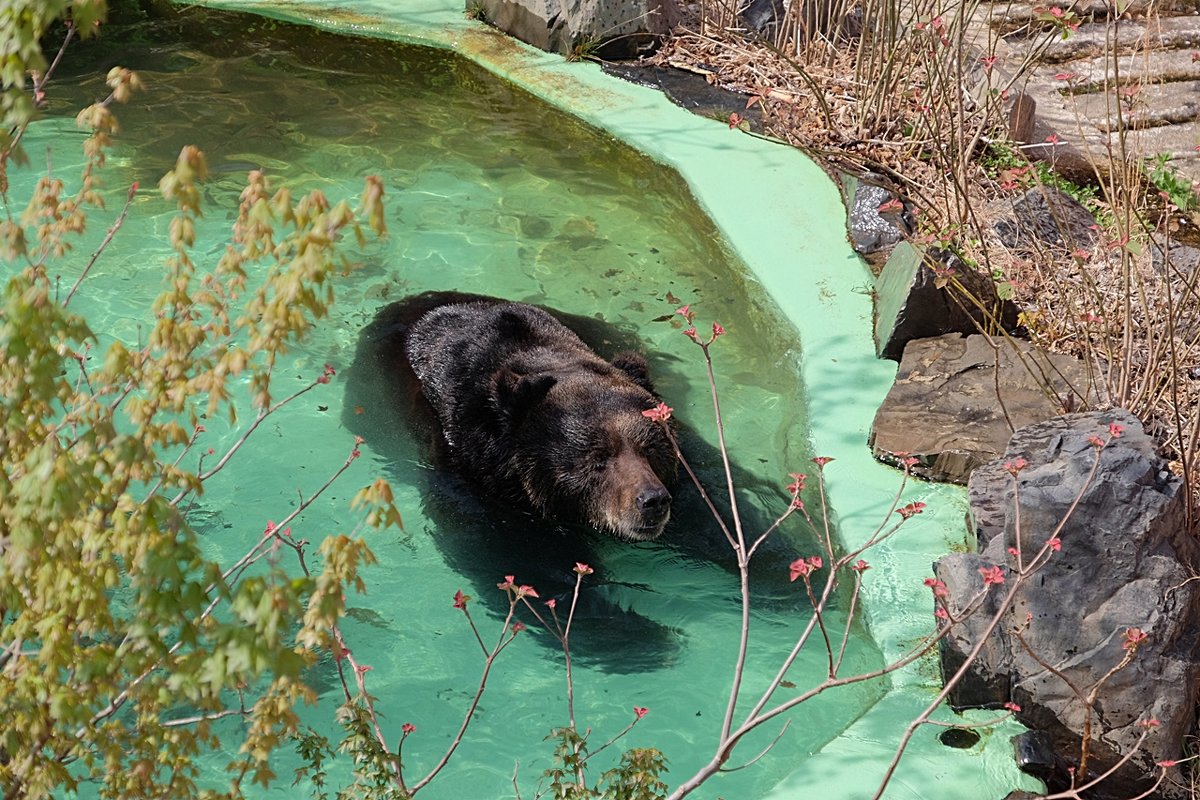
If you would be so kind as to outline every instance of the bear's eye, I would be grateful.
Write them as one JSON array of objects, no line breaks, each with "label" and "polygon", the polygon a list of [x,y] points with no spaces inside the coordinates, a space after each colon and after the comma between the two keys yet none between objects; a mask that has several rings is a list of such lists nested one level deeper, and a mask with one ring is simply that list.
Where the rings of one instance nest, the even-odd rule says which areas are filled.
[{"label": "bear's eye", "polygon": [[593,447],[590,451],[588,457],[588,463],[597,469],[603,469],[615,454],[612,449],[606,444],[600,444]]},{"label": "bear's eye", "polygon": [[598,470],[606,468],[608,464],[619,452],[620,443],[609,436],[604,436],[592,441],[588,451],[587,464]]}]

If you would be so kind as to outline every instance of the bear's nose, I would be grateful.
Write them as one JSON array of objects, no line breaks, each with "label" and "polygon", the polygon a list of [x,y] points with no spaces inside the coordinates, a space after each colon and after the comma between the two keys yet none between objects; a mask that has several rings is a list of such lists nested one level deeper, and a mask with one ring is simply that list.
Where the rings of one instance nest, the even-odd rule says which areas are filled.
[{"label": "bear's nose", "polygon": [[668,491],[662,486],[654,486],[643,490],[636,499],[637,506],[642,515],[655,516],[667,513],[671,501],[671,497]]}]

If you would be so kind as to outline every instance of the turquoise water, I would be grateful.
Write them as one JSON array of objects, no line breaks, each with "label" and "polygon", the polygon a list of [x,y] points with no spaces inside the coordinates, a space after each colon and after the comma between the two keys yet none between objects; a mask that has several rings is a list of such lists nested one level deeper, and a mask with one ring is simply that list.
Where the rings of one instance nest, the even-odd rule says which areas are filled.
[{"label": "turquoise water", "polygon": [[[456,289],[501,295],[603,319],[643,342],[665,398],[697,434],[697,448],[712,441],[702,363],[669,315],[678,302],[692,302],[704,321],[717,318],[730,332],[717,349],[719,379],[737,461],[764,500],[782,503],[786,473],[806,465],[807,426],[799,381],[800,351],[794,330],[722,243],[722,238],[675,174],[448,53],[378,41],[342,38],[254,18],[204,21],[184,34],[185,46],[145,30],[109,31],[104,49],[78,48],[60,82],[51,87],[49,118],[33,127],[26,147],[35,157],[50,146],[55,171],[69,176],[78,138],[72,120],[75,109],[104,92],[96,73],[116,61],[139,70],[148,90],[118,112],[124,128],[107,173],[113,214],[129,181],[152,187],[185,143],[202,147],[212,170],[198,261],[216,263],[246,170],[259,167],[298,192],[318,187],[333,197],[356,195],[365,174],[381,174],[388,191],[390,238],[355,253],[363,266],[339,286],[337,308],[308,346],[291,354],[280,372],[282,390],[313,377],[327,361],[347,375],[361,330],[385,302],[424,289]],[[418,726],[404,750],[414,774],[435,760],[452,736],[479,673],[472,636],[449,601],[459,587],[481,600],[506,570],[470,562],[479,542],[494,541],[495,523],[440,483],[417,449],[394,432],[385,410],[349,405],[358,395],[343,379],[280,415],[262,432],[256,448],[210,484],[197,524],[213,553],[235,559],[269,519],[284,516],[299,490],[310,491],[345,458],[352,432],[364,431],[367,457],[295,525],[310,539],[354,527],[347,498],[378,473],[391,478],[407,527],[372,540],[381,564],[369,573],[370,594],[358,600],[344,630],[394,731],[405,720]],[[600,743],[625,725],[635,704],[651,710],[626,744],[662,748],[678,781],[706,759],[722,710],[737,627],[736,582],[720,561],[684,544],[618,546],[599,540],[593,544],[610,582],[597,592],[602,610],[584,630],[593,640],[577,642],[585,667],[576,674],[578,714]],[[509,796],[515,769],[527,795],[548,762],[544,734],[565,719],[562,659],[532,636],[505,654],[472,733],[447,772],[422,797],[487,798]],[[117,240],[97,266],[79,302],[103,340],[136,341],[159,283],[169,207],[144,188]],[[763,794],[861,714],[882,690],[875,686],[810,703],[767,760],[714,781],[697,796],[752,798]],[[776,577],[753,623],[762,633],[749,674],[751,683],[765,679],[804,621],[803,604],[783,595]],[[324,700],[305,720],[329,734],[337,695],[328,665],[313,675]],[[816,653],[789,677],[802,687],[821,671]],[[858,667],[878,663],[871,644],[857,641],[852,657]],[[744,746],[749,757],[777,733],[774,729]],[[97,228],[79,251],[86,254],[104,233]],[[799,536],[791,550],[812,552]]]}]

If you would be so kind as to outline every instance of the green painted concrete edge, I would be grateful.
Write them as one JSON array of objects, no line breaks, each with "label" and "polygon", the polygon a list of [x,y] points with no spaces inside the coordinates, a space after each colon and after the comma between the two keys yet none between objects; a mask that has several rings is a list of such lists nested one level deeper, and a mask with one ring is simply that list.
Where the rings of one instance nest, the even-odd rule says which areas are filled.
[{"label": "green painted concrete edge", "polygon": [[[900,482],[899,472],[876,461],[865,444],[871,422],[894,378],[896,364],[876,359],[873,339],[872,276],[847,242],[841,195],[832,180],[801,151],[740,133],[719,122],[703,120],[671,104],[659,92],[608,76],[592,63],[572,63],[524,45],[484,25],[466,20],[460,0],[358,0],[354,11],[336,7],[336,0],[263,1],[202,0],[201,5],[231,8],[350,34],[377,37],[451,49],[679,172],[736,253],[797,328],[803,348],[803,378],[814,452],[837,456],[826,468],[828,495],[848,547],[868,537],[887,516]],[[928,510],[905,525],[902,533],[865,555],[872,567],[864,580],[863,604],[867,622],[886,658],[896,659],[931,628],[932,601],[922,579],[932,574],[931,561],[964,541],[965,496],[959,487],[911,482],[903,500],[927,502]],[[832,800],[859,800],[871,794],[896,746],[904,724],[933,700],[939,685],[934,658],[927,658],[892,676],[888,695],[769,795],[770,800],[812,795]],[[1008,722],[985,735],[983,746],[956,752],[936,743],[937,728],[921,728],[885,797],[926,800],[999,797],[1016,787],[1037,790],[1041,785],[1016,771],[1007,739],[1024,728]],[[954,719],[944,708],[934,718]],[[981,713],[967,719],[988,719],[995,714]],[[795,467],[812,474],[812,464]]]}]

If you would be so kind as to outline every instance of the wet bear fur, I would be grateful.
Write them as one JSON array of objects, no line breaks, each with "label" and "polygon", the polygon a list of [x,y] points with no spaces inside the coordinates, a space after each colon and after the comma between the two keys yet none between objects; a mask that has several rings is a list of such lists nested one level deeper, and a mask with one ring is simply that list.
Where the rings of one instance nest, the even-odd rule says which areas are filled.
[{"label": "wet bear fur", "polygon": [[[416,487],[426,528],[449,567],[468,581],[471,593],[502,617],[507,610],[507,598],[494,587],[508,573],[537,588],[543,598],[555,597],[562,608],[571,600],[577,562],[587,562],[597,571],[585,581],[573,623],[572,655],[608,671],[638,673],[672,664],[684,640],[669,624],[641,614],[637,608],[657,591],[645,576],[661,569],[699,581],[689,596],[736,591],[736,583],[704,579],[710,564],[736,574],[737,560],[698,492],[689,484],[663,483],[672,493],[670,524],[657,540],[633,545],[559,518],[545,517],[528,503],[503,499],[483,491],[492,477],[472,477],[453,465],[441,423],[404,351],[410,328],[426,314],[440,307],[478,302],[495,305],[505,300],[454,292],[429,292],[392,302],[375,312],[359,337],[352,362],[340,375],[346,388],[341,420],[348,430],[363,437],[384,460],[391,481]],[[814,552],[815,543],[791,540],[792,532],[779,531],[757,551],[754,565],[756,606],[792,612],[805,598],[788,579],[788,564],[797,553]],[[598,318],[540,309],[573,332],[595,354],[610,356],[609,367],[637,362],[619,354],[640,348],[636,333]],[[746,530],[762,532],[774,518],[771,511],[787,501],[778,484],[764,480],[734,463],[732,467]],[[691,465],[718,506],[727,507],[724,466],[718,451],[682,424],[674,430]],[[683,386],[693,365],[660,353],[654,355],[653,372],[664,385]],[[657,400],[649,381],[640,375],[631,378]],[[540,641],[556,651],[561,645],[548,635]]]},{"label": "wet bear fur", "polygon": [[637,353],[623,352],[606,361],[589,348],[575,333],[541,308],[486,297],[459,302],[451,295],[446,303],[423,309],[402,332],[403,353],[436,419],[444,462],[482,496],[519,508],[528,508],[549,519],[582,524],[628,540],[657,539],[670,517],[671,493],[677,479],[677,461],[664,429],[641,413],[661,402],[653,387],[645,359]]}]

